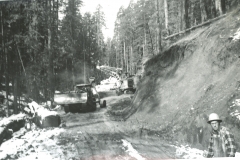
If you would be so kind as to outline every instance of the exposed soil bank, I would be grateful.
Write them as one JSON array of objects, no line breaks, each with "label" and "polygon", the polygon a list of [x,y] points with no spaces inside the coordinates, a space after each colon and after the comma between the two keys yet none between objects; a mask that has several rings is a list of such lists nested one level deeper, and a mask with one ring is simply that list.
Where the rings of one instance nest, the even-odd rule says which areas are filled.
[{"label": "exposed soil bank", "polygon": [[238,9],[228,15],[223,19],[217,21],[209,26],[197,29],[184,38],[180,40],[171,46],[160,55],[156,56],[145,63],[145,71],[136,95],[133,100],[133,108],[137,111],[127,120],[138,120],[142,124],[144,128],[161,132],[163,137],[169,140],[175,140],[184,143],[188,143],[197,148],[205,149],[208,142],[210,127],[207,123],[208,115],[213,112],[218,113],[223,120],[223,125],[229,128],[235,136],[237,142],[240,142],[240,136],[239,132],[240,126],[240,119],[236,110],[240,108],[240,104],[238,101],[240,97],[240,40],[234,41],[229,37],[234,35],[240,27],[240,9]]}]

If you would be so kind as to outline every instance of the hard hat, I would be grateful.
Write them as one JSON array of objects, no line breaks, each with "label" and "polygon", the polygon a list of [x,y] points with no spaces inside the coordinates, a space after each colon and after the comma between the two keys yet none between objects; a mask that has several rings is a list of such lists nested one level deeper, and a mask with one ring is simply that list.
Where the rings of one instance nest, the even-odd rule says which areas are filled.
[{"label": "hard hat", "polygon": [[217,121],[222,122],[222,121],[216,113],[211,113],[209,116],[208,122],[210,125],[211,121]]}]

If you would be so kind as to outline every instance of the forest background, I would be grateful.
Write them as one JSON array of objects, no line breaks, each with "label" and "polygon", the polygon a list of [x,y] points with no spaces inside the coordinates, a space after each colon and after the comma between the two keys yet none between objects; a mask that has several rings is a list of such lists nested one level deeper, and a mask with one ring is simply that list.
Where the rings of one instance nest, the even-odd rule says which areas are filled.
[{"label": "forest background", "polygon": [[[6,96],[14,94],[14,113],[19,113],[19,106],[20,96],[24,94],[28,97],[38,102],[52,100],[55,90],[66,91],[72,90],[74,85],[80,83],[88,83],[88,78],[94,76],[98,82],[107,76],[97,70],[97,66],[101,65],[105,65],[122,69],[123,73],[127,72],[133,75],[142,75],[145,61],[154,56],[162,53],[165,49],[176,41],[181,35],[188,34],[194,26],[198,26],[212,20],[229,12],[240,4],[239,0],[139,0],[136,2],[130,1],[128,8],[121,7],[118,12],[115,23],[114,36],[104,41],[103,29],[105,27],[105,16],[101,5],[97,6],[96,11],[92,14],[88,12],[81,15],[82,0],[14,0],[10,1],[0,1],[0,90],[6,90]],[[59,14],[64,14],[63,18],[59,20]]]}]

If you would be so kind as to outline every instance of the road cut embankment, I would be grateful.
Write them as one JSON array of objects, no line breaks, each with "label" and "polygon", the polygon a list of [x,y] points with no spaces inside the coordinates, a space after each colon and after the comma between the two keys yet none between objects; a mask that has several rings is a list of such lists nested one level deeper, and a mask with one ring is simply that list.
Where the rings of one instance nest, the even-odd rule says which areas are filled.
[{"label": "road cut embankment", "polygon": [[213,112],[217,113],[223,121],[222,125],[230,129],[235,136],[236,141],[240,147],[240,118],[239,114],[240,104],[238,103],[240,99],[240,74],[239,70],[240,64],[240,40],[232,37],[239,31],[240,23],[239,19],[240,15],[240,8],[230,13],[224,18],[215,22],[209,26],[203,27],[195,30],[185,37],[170,46],[162,53],[154,57],[145,63],[144,74],[138,87],[138,90],[133,100],[132,109],[133,115],[128,118],[129,121],[141,122],[142,126],[145,130],[152,130],[160,133],[163,139],[171,141],[177,141],[183,144],[189,144],[193,147],[206,150],[211,129],[207,122],[209,114]]}]

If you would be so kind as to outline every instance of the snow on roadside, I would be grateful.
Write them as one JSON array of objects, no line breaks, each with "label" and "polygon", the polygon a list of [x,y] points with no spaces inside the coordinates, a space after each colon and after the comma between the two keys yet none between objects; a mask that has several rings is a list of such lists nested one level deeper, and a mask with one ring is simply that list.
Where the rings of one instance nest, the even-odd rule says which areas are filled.
[{"label": "snow on roadside", "polygon": [[103,80],[100,82],[100,85],[97,85],[96,88],[98,92],[109,91],[112,89],[116,88],[115,84],[118,84],[119,82],[120,81],[116,79],[118,78],[111,77],[110,78]]},{"label": "snow on roadside", "polygon": [[232,103],[231,107],[230,105],[228,109],[230,113],[230,117],[231,116],[237,120],[239,123],[240,119],[240,111],[239,113],[240,105],[240,99],[235,99]]},{"label": "snow on roadside", "polygon": [[50,129],[46,130],[47,129],[29,131],[24,135],[20,138],[13,137],[13,138],[3,143],[0,147],[0,160],[12,158],[13,159],[22,159],[26,160],[39,159],[51,159],[55,160],[59,159],[59,160],[64,158],[64,155],[62,149],[57,145],[57,141],[54,137],[58,135],[63,132],[64,132],[64,128],[52,128],[54,129]]},{"label": "snow on roadside", "polygon": [[176,149],[176,156],[177,158],[188,159],[193,159],[204,158],[203,155],[203,151],[195,148],[190,148],[189,146],[185,146],[181,145],[182,146],[174,146]]},{"label": "snow on roadside", "polygon": [[[182,146],[172,146],[176,148],[176,158],[185,159],[201,159],[206,157],[203,157],[203,152],[205,151],[194,148],[192,148],[187,145],[186,146],[180,145]],[[240,158],[240,154],[238,151],[235,156],[235,158]]]},{"label": "snow on roadside", "polygon": [[122,139],[123,145],[126,149],[126,152],[130,154],[129,155],[137,159],[138,160],[144,160],[146,159],[142,157],[133,147],[128,141]]},{"label": "snow on roadside", "polygon": [[234,32],[234,35],[232,37],[233,39],[231,40],[235,41],[240,40],[240,27],[235,34]]},{"label": "snow on roadside", "polygon": [[11,122],[11,121],[15,120],[24,119],[22,118],[26,117],[26,115],[22,113],[16,115],[12,115],[9,117],[4,117],[0,122],[0,126],[5,126]]},{"label": "snow on roadside", "polygon": [[240,158],[240,152],[236,152],[235,156],[236,158]]}]

